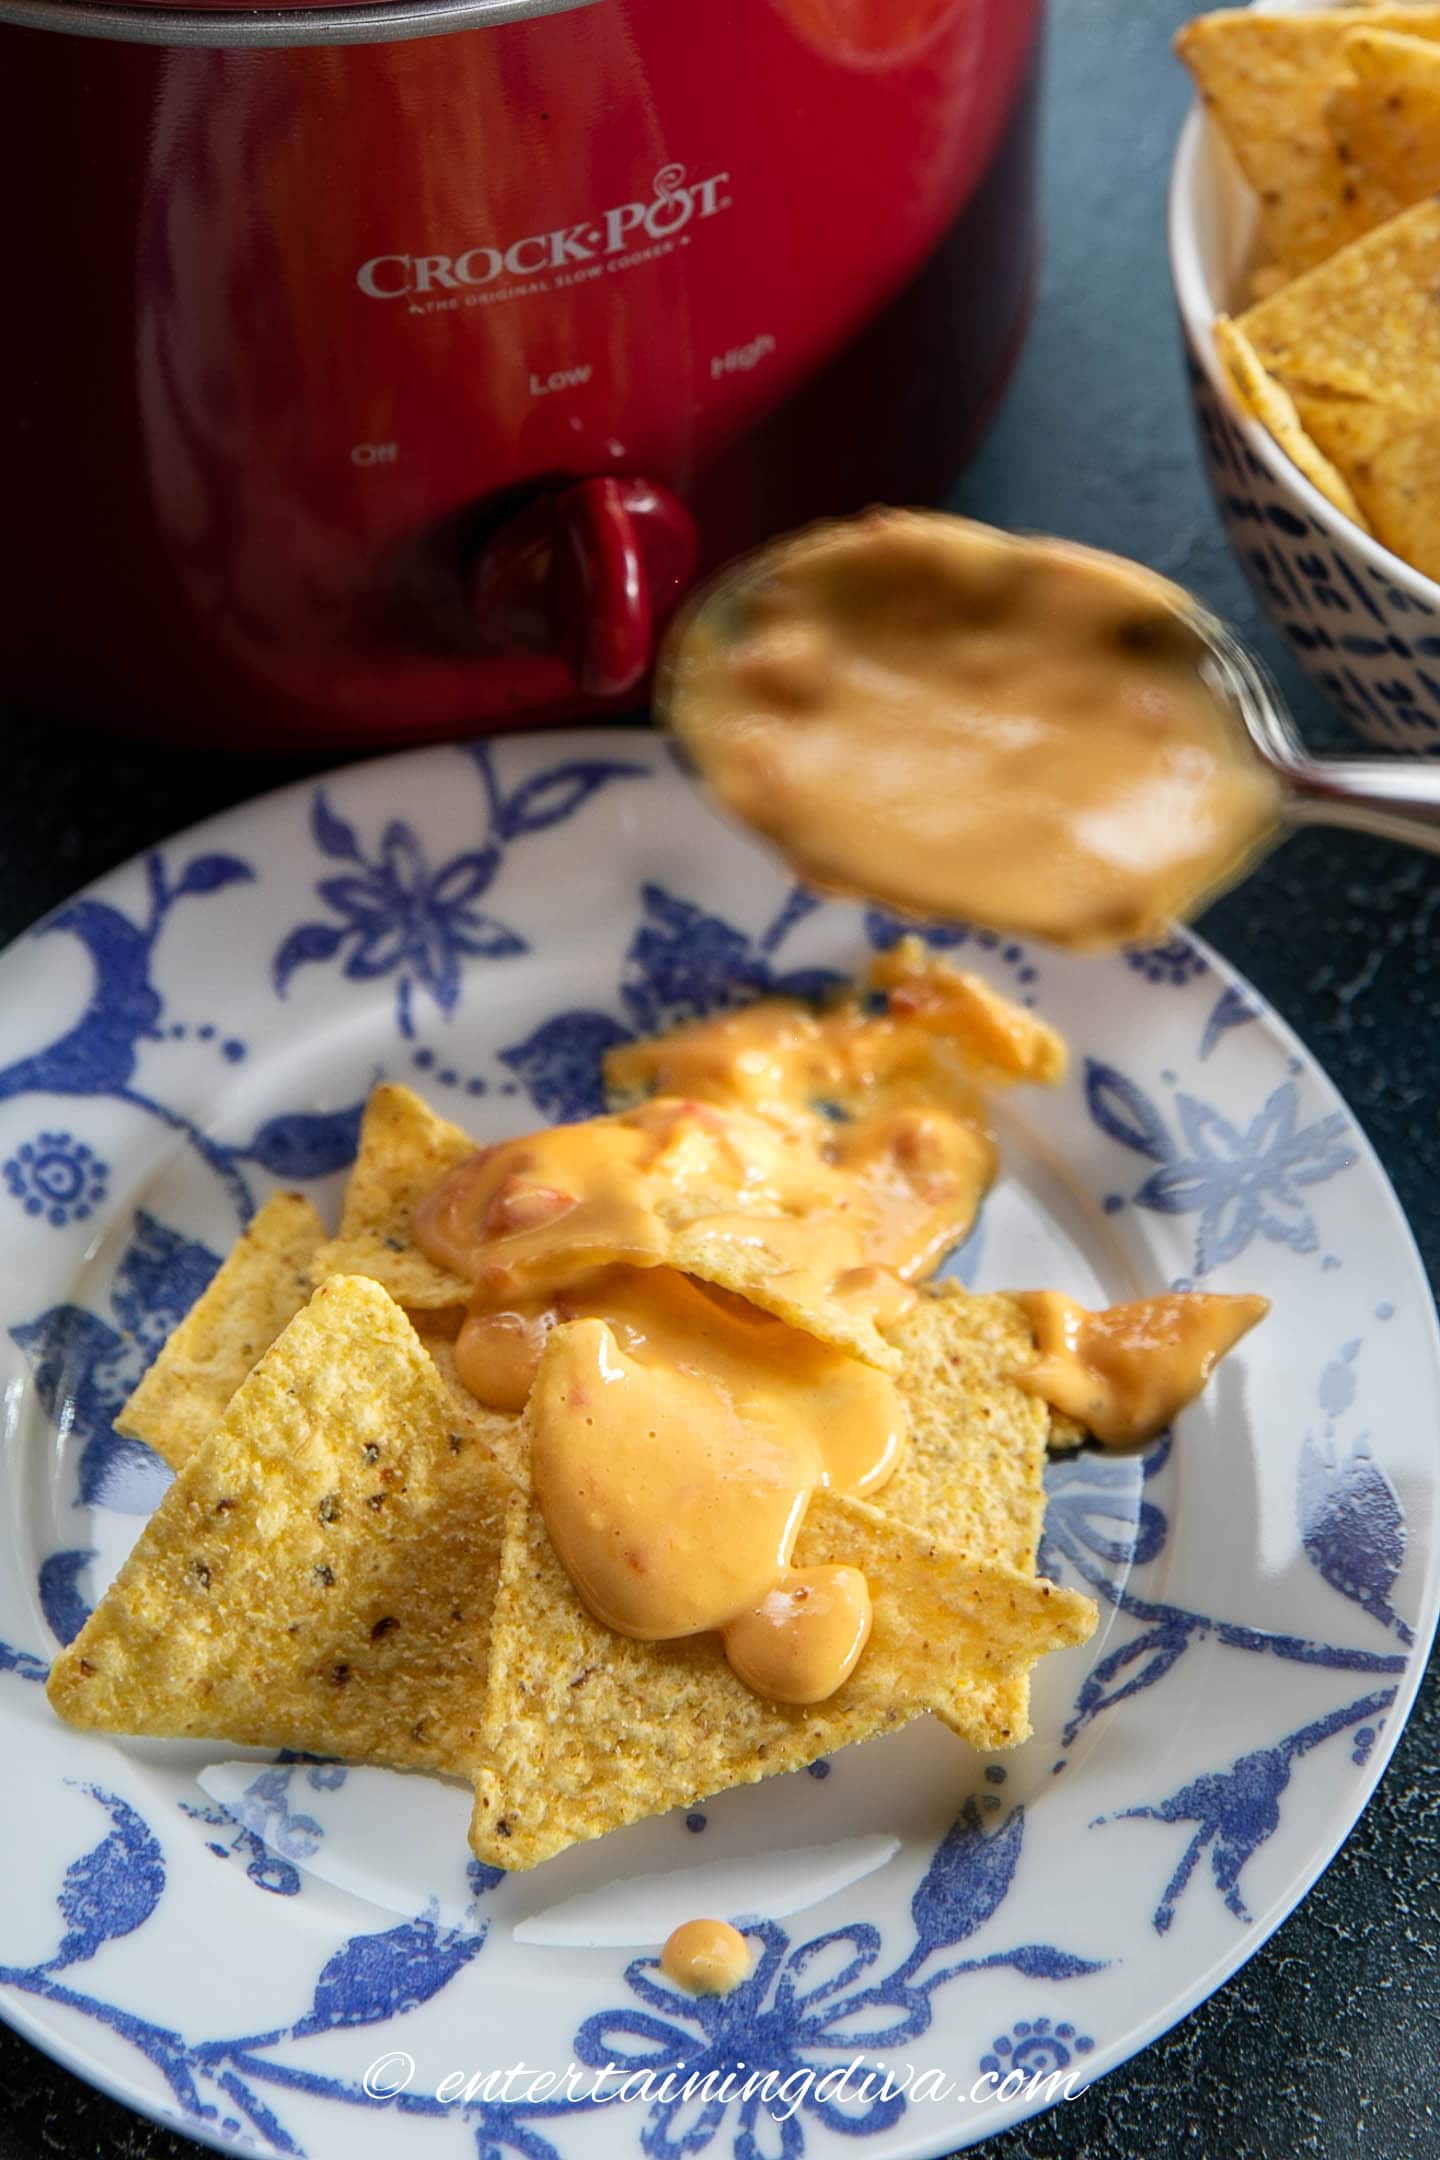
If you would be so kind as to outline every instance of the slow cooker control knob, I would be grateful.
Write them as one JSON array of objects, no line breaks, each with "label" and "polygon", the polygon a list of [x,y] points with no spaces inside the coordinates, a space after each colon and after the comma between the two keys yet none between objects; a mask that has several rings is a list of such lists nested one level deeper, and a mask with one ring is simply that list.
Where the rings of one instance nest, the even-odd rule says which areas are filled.
[{"label": "slow cooker control knob", "polygon": [[693,519],[679,499],[663,486],[640,477],[592,478],[537,497],[489,538],[472,570],[471,594],[476,618],[488,648],[559,653],[583,693],[612,699],[636,687],[649,671],[658,638],[695,569],[699,546]]}]

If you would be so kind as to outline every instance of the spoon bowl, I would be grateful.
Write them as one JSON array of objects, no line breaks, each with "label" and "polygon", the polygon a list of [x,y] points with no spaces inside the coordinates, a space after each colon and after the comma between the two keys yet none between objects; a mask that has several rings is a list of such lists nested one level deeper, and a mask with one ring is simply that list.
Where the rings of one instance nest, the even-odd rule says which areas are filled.
[{"label": "spoon bowl", "polygon": [[916,919],[965,919],[1001,933],[1087,950],[1149,942],[1238,877],[1283,828],[1276,778],[1233,706],[1267,702],[1185,590],[1126,558],[1053,537],[1015,534],[940,513],[878,510],[783,537],[727,568],[691,600],[669,635],[657,674],[656,710],[688,752],[714,802],[777,849],[797,875],[816,888],[887,906]]}]

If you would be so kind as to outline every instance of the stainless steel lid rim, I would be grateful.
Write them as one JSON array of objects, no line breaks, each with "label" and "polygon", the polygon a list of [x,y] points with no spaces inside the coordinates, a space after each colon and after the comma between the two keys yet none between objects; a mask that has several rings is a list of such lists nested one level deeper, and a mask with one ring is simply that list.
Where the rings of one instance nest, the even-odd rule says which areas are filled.
[{"label": "stainless steel lid rim", "polygon": [[0,0],[0,23],[104,40],[186,48],[281,49],[303,46],[398,42],[537,18],[595,4],[597,0],[380,0],[343,7],[229,11],[85,4],[85,0]]}]

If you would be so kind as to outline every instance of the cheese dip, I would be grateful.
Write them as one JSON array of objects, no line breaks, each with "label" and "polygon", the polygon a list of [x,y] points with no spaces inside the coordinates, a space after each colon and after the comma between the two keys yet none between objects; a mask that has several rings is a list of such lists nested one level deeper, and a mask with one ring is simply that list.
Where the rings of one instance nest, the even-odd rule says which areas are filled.
[{"label": "cheese dip", "polygon": [[1183,590],[1133,563],[1057,539],[1017,537],[946,515],[876,510],[855,521],[818,527],[739,563],[686,611],[662,660],[658,704],[722,806],[773,843],[808,882],[924,917],[956,918],[1082,950],[1152,939],[1242,870],[1277,825],[1277,791],[1203,669],[1207,650]]}]

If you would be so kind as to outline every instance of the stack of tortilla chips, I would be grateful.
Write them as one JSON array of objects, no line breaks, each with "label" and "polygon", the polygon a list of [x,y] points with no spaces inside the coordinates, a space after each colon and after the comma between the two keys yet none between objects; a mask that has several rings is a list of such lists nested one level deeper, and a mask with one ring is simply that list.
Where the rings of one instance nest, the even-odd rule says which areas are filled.
[{"label": "stack of tortilla chips", "polygon": [[1200,17],[1179,33],[1178,49],[1258,199],[1261,258],[1253,280],[1258,302],[1236,320],[1219,319],[1216,340],[1240,398],[1305,474],[1343,513],[1424,574],[1440,577],[1440,202],[1440,5],[1360,4],[1293,13],[1230,11]]},{"label": "stack of tortilla chips", "polygon": [[[867,1353],[899,1374],[914,1428],[906,1461],[874,1505],[820,1493],[806,1518],[795,1560],[855,1564],[872,1586],[874,1633],[855,1673],[833,1697],[809,1708],[770,1704],[737,1680],[713,1635],[664,1644],[626,1640],[591,1618],[558,1561],[527,1490],[525,1420],[480,1408],[455,1379],[451,1350],[468,1286],[432,1265],[412,1242],[415,1204],[476,1145],[407,1090],[386,1085],[372,1097],[336,1240],[303,1197],[278,1194],[263,1209],[127,1404],[121,1429],[153,1445],[178,1475],[104,1601],[51,1673],[50,1700],[71,1723],[127,1734],[203,1736],[451,1774],[474,1787],[473,1849],[486,1861],[517,1869],[628,1822],[788,1769],[931,1712],[980,1749],[1008,1746],[1027,1736],[1028,1667],[1045,1651],[1085,1641],[1095,1624],[1093,1603],[1035,1577],[1049,1411],[1005,1376],[1034,1357],[1030,1327],[1008,1298],[930,1295]],[[756,1289],[692,1252],[687,1266],[760,1303]],[[837,1315],[804,1315],[821,1336]]]}]

